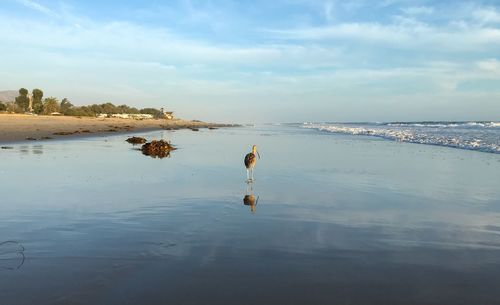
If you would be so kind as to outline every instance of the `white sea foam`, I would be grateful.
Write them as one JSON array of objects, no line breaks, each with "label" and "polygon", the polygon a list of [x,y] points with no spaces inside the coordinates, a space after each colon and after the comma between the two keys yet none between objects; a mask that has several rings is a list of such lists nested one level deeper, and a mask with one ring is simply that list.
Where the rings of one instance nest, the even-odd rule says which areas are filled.
[{"label": "white sea foam", "polygon": [[[455,123],[437,122],[408,123],[402,122],[397,123],[379,124],[319,124],[311,123],[303,124],[303,128],[310,128],[335,133],[357,135],[374,136],[396,141],[443,146],[487,152],[496,153],[500,153],[500,122],[459,122]],[[470,128],[463,128],[466,126]]]},{"label": "white sea foam", "polygon": [[440,128],[454,128],[458,127],[467,128],[475,127],[480,128],[500,128],[500,122],[490,122],[483,121],[479,122],[404,122],[382,123],[381,125],[393,126],[406,127],[419,127]]}]

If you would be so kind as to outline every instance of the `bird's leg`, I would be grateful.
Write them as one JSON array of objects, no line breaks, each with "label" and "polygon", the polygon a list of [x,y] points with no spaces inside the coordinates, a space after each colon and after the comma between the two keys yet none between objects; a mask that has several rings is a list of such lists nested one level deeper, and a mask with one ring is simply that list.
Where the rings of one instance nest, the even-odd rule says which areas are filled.
[{"label": "bird's leg", "polygon": [[253,177],[254,169],[253,167],[251,170],[251,181],[254,181],[254,175]]},{"label": "bird's leg", "polygon": [[247,167],[247,182],[249,182],[250,181],[249,170]]}]

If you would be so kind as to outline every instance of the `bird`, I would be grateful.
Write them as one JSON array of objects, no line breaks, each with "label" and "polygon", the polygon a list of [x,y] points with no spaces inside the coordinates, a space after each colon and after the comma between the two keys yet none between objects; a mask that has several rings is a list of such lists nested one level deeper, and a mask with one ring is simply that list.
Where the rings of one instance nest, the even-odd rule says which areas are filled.
[{"label": "bird", "polygon": [[246,155],[244,159],[244,163],[247,170],[247,182],[253,182],[253,169],[256,165],[257,157],[257,155],[260,160],[260,155],[258,151],[257,150],[257,146],[253,144],[252,150],[250,153],[246,154]]}]

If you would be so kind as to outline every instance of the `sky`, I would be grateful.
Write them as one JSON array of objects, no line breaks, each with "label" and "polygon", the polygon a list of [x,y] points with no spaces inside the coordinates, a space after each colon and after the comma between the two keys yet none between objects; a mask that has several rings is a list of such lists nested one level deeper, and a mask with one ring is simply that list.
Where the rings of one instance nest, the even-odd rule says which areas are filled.
[{"label": "sky", "polygon": [[341,0],[211,1],[180,0],[164,1],[150,1],[0,0],[0,90],[16,90],[21,87],[42,89],[46,96],[67,97],[76,105],[110,102],[141,107],[166,107],[180,117],[225,122],[388,121],[455,120],[500,120],[500,0],[493,1]]}]

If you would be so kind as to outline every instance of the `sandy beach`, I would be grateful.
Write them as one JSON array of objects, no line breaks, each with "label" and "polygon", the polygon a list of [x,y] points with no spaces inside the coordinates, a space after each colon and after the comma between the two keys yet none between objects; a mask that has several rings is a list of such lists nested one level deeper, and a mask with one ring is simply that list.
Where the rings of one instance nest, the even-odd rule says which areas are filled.
[{"label": "sandy beach", "polygon": [[64,137],[75,136],[83,136],[93,134],[97,134],[164,129],[203,128],[226,127],[230,125],[178,119],[172,120],[142,120],[111,118],[104,118],[53,116],[36,116],[20,114],[0,114],[0,142],[14,142],[28,140],[46,140]]}]

